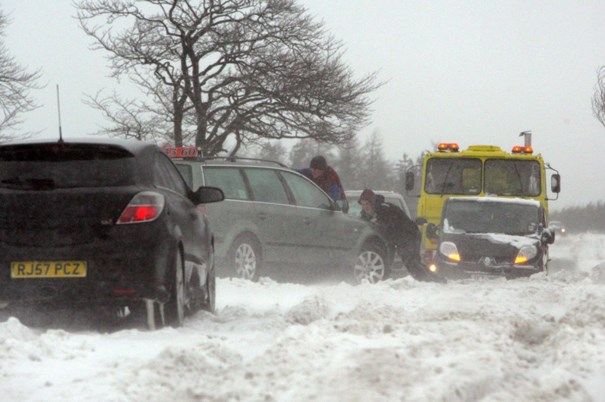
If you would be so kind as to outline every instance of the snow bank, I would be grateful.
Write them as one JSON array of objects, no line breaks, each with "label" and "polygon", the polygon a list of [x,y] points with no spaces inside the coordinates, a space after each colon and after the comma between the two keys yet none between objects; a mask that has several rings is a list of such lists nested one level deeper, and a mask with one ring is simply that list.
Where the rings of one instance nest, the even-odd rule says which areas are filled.
[{"label": "snow bank", "polygon": [[486,400],[579,401],[602,400],[605,389],[605,290],[602,278],[604,236],[583,235],[558,239],[551,251],[554,272],[512,281],[502,279],[452,282],[446,285],[417,282],[407,277],[378,284],[315,286],[277,283],[264,277],[258,284],[236,279],[222,279],[217,282],[218,314],[199,313],[187,320],[184,327],[150,332],[133,328],[108,334],[95,332],[34,329],[25,327],[14,317],[0,323],[0,395],[7,400],[62,400],[149,401],[182,400],[323,401],[444,400],[453,401]]}]

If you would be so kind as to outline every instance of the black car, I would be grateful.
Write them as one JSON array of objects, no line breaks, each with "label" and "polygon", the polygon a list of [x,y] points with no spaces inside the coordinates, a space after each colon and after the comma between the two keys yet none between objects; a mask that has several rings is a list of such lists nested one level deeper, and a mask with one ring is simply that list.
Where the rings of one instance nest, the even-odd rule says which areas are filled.
[{"label": "black car", "polygon": [[445,202],[440,228],[429,223],[427,230],[428,235],[439,240],[434,266],[429,267],[439,275],[451,278],[464,278],[480,276],[503,276],[510,278],[530,275],[547,269],[548,255],[548,245],[554,243],[554,233],[545,227],[545,212],[538,201],[497,197],[451,197]]},{"label": "black car", "polygon": [[213,310],[215,301],[215,280],[212,236],[206,219],[195,205],[223,200],[222,190],[203,187],[194,192],[188,187],[171,161],[157,146],[141,142],[98,139],[53,142],[46,141],[0,145],[0,301],[9,308],[16,306],[43,307],[84,304],[102,307],[122,315],[127,311],[142,311],[151,329],[164,324],[180,325],[185,314],[198,309]]},{"label": "black car", "polygon": [[[379,232],[370,224],[343,212],[333,200],[313,182],[298,172],[276,162],[234,158],[205,159],[192,157],[175,160],[175,164],[191,188],[204,185],[217,186],[225,192],[225,202],[208,207],[208,214],[216,235],[216,248],[222,274],[254,280],[261,274],[284,280],[331,279],[376,282],[388,277],[393,257],[393,250]],[[182,151],[170,154],[183,155]]]}]

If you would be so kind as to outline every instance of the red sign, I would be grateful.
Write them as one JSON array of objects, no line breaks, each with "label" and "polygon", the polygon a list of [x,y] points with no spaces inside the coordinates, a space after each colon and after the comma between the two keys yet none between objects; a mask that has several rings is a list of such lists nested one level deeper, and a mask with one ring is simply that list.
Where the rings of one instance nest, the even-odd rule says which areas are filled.
[{"label": "red sign", "polygon": [[171,158],[193,158],[197,157],[199,153],[197,148],[193,146],[187,146],[177,147],[165,146],[161,149]]}]

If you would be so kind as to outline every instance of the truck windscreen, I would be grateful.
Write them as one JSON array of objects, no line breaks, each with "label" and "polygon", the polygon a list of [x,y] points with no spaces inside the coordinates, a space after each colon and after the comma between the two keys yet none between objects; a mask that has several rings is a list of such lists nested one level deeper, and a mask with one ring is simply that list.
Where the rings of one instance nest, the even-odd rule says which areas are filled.
[{"label": "truck windscreen", "polygon": [[523,160],[494,159],[485,161],[485,192],[489,194],[513,196],[539,196],[541,192],[540,167],[538,161]]},{"label": "truck windscreen", "polygon": [[428,161],[426,173],[425,191],[430,194],[453,194],[476,195],[481,192],[481,174],[482,164],[480,159],[472,158],[433,158]]}]

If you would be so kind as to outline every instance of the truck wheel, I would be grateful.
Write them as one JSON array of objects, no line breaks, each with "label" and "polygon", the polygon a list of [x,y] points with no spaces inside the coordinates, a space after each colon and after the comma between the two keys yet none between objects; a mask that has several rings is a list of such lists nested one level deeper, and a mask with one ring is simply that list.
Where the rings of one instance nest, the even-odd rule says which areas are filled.
[{"label": "truck wheel", "polygon": [[376,244],[370,243],[371,244],[364,245],[358,254],[353,270],[356,283],[362,283],[366,282],[371,283],[377,283],[387,278],[390,274],[390,269],[387,263],[386,254],[384,248]]}]

